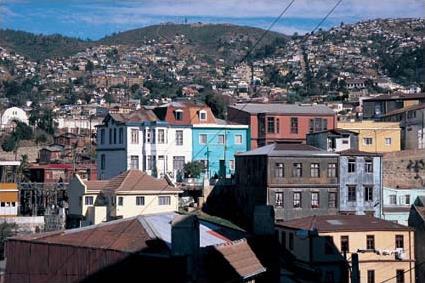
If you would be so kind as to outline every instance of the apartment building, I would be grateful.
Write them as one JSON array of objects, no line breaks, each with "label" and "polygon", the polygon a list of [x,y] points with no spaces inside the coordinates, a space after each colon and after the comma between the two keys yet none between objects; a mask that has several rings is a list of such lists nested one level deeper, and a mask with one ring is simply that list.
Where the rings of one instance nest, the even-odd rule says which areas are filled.
[{"label": "apartment building", "polygon": [[0,217],[14,216],[18,216],[19,198],[19,193],[17,185],[17,174],[20,161],[14,161],[0,160]]}]

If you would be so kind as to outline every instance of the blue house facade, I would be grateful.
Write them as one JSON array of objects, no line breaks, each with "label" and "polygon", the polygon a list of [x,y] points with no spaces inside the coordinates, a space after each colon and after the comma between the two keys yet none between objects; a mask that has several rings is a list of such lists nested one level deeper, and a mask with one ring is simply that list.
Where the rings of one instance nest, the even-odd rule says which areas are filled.
[{"label": "blue house facade", "polygon": [[242,125],[228,124],[224,121],[217,119],[217,123],[213,124],[194,124],[192,130],[192,161],[199,160],[204,164],[206,173],[209,178],[220,177],[231,177],[235,169],[235,154],[249,150],[250,137],[249,136],[249,127],[246,125]]}]

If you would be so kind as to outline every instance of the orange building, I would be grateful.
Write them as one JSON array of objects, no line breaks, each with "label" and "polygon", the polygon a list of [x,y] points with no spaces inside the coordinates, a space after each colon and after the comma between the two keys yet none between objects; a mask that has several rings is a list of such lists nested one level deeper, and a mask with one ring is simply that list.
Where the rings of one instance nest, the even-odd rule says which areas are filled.
[{"label": "orange building", "polygon": [[17,216],[18,212],[19,202],[19,191],[17,187],[17,173],[20,162],[18,161],[5,161],[0,160],[0,217],[13,216]]}]

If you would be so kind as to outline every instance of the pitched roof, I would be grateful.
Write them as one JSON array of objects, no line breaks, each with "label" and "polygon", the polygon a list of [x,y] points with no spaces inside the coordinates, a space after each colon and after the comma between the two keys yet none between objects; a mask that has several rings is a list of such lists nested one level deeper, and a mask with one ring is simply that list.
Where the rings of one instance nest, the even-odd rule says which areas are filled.
[{"label": "pitched roof", "polygon": [[324,215],[322,216],[313,216],[278,222],[276,225],[279,226],[294,229],[312,230],[316,229],[320,232],[352,232],[375,231],[408,231],[413,229],[408,227],[388,221],[377,218],[364,215]]},{"label": "pitched roof", "polygon": [[366,98],[363,102],[375,101],[384,100],[400,100],[398,99],[404,100],[423,99],[425,99],[425,93],[405,94],[407,93],[395,93],[393,94],[385,94],[367,99]]},{"label": "pitched roof", "polygon": [[337,157],[339,154],[326,151],[307,144],[285,143],[275,143],[268,145],[249,151],[242,153],[237,154],[237,156],[265,155],[268,156],[320,156]]},{"label": "pitched roof", "polygon": [[113,119],[118,122],[124,123],[129,122],[151,122],[156,121],[159,119],[158,118],[152,110],[144,109],[146,108],[141,108],[141,109],[133,111],[129,113],[110,113],[109,116]]},{"label": "pitched roof", "polygon": [[319,104],[315,105],[295,104],[271,103],[269,104],[251,103],[246,104],[235,104],[228,107],[233,108],[253,114],[263,113],[278,114],[295,114],[318,115],[335,115],[335,113],[332,109],[325,105]]},{"label": "pitched roof", "polygon": [[214,246],[215,248],[233,268],[237,272],[239,276],[245,279],[266,271],[265,267],[261,263],[258,259],[246,240],[247,239],[242,239],[242,240],[230,242]]},{"label": "pitched roof", "polygon": [[89,191],[110,190],[117,192],[137,192],[144,191],[171,192],[175,192],[177,193],[181,191],[176,188],[165,179],[164,178],[158,179],[149,175],[145,172],[138,170],[128,170],[113,178],[109,180],[93,181],[83,181]]}]

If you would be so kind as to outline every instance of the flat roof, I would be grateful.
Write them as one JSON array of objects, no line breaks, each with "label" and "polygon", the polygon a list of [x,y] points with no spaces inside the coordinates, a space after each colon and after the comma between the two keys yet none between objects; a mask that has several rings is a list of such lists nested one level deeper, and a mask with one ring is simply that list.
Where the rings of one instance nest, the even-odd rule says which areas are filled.
[{"label": "flat roof", "polygon": [[335,115],[335,113],[332,109],[325,105],[321,104],[314,105],[310,104],[294,104],[272,103],[267,104],[255,103],[239,104],[230,105],[229,107],[233,108],[253,114],[261,113],[288,114],[299,114],[322,115]]},{"label": "flat roof", "polygon": [[362,102],[378,101],[391,100],[406,100],[421,99],[425,99],[425,93],[405,94],[407,93],[395,93],[393,94],[385,94],[378,96],[366,99]]},{"label": "flat roof", "polygon": [[338,157],[339,154],[331,152],[326,151],[307,144],[283,143],[275,143],[273,144],[267,145],[253,150],[241,153],[235,154],[238,156],[253,156],[257,155],[274,156],[314,156],[321,157],[319,156],[328,157]]}]

